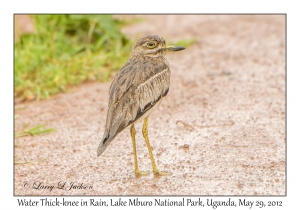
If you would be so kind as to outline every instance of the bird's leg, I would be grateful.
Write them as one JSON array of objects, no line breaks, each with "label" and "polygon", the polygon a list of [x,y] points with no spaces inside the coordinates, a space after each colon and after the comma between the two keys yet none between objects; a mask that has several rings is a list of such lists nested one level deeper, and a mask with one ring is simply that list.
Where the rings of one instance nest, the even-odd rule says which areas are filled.
[{"label": "bird's leg", "polygon": [[143,136],[146,142],[148,149],[152,165],[153,171],[155,175],[171,175],[170,173],[164,172],[159,171],[157,167],[153,156],[152,149],[152,148],[149,141],[148,136],[148,118],[147,116],[144,120],[144,122],[142,130]]},{"label": "bird's leg", "polygon": [[136,148],[136,143],[135,139],[136,131],[134,127],[134,125],[133,123],[130,130],[131,134],[133,147],[134,157],[134,158],[135,174],[138,175],[149,175],[149,173],[147,172],[141,172],[138,167],[137,155]]}]

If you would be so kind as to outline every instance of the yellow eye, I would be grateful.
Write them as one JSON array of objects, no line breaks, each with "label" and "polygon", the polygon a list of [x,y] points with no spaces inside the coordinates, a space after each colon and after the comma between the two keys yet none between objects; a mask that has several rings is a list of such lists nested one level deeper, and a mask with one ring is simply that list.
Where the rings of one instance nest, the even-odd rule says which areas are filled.
[{"label": "yellow eye", "polygon": [[147,47],[151,49],[155,47],[156,47],[156,43],[154,42],[147,42]]}]

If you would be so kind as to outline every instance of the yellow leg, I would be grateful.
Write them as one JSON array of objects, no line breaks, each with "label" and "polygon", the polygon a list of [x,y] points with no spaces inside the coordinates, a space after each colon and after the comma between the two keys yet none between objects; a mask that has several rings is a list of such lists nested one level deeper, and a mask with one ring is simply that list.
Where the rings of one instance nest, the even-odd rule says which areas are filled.
[{"label": "yellow leg", "polygon": [[148,137],[148,117],[144,119],[144,122],[142,130],[143,136],[146,142],[148,149],[152,165],[153,171],[155,175],[171,175],[170,173],[164,172],[159,171],[155,163],[155,161],[153,155],[152,150]]},{"label": "yellow leg", "polygon": [[136,131],[134,127],[134,125],[133,123],[130,130],[131,134],[133,147],[134,154],[134,158],[135,174],[138,175],[149,175],[149,173],[147,172],[141,172],[138,167],[137,155],[136,150],[136,144],[135,139]]}]

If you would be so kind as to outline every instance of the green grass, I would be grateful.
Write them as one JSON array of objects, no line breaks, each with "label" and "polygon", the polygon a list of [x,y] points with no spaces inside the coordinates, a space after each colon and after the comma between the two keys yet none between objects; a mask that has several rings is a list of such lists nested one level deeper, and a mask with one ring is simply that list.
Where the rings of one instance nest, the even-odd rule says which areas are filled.
[{"label": "green grass", "polygon": [[19,101],[37,99],[37,100],[47,98],[56,93],[65,91],[71,86],[80,84],[85,81],[107,81],[112,75],[116,71],[125,63],[129,56],[132,43],[120,32],[120,27],[128,23],[114,18],[110,15],[30,15],[34,22],[36,32],[31,34],[24,34],[20,36],[15,44],[15,58],[14,63],[15,67],[14,71],[15,75],[15,96]]},{"label": "green grass", "polygon": [[41,134],[49,133],[53,131],[55,130],[53,128],[49,128],[45,129],[44,128],[43,129],[44,125],[40,125],[27,129],[28,127],[28,125],[25,125],[20,131],[16,132],[15,131],[15,136],[16,138],[19,137],[31,135],[33,136]]},{"label": "green grass", "polygon": [[[15,133],[15,138],[20,137],[32,135],[33,136],[41,134],[49,133],[54,131],[54,129],[53,128],[49,128],[43,129],[44,125],[39,125],[34,127],[28,128],[27,129],[28,125],[25,125],[20,131],[16,132]],[[43,161],[44,161],[44,159],[40,159],[36,161],[15,161],[19,158],[18,156],[14,156],[14,160],[15,160],[14,164],[22,165],[27,164],[32,164],[39,163]],[[14,146],[17,147],[21,146],[18,144],[20,143],[15,142]]]},{"label": "green grass", "polygon": [[46,159],[41,159],[33,161],[16,161],[19,157],[18,156],[14,156],[14,160],[15,160],[14,164],[18,165],[22,165],[35,164],[39,163],[44,161]]},{"label": "green grass", "polygon": [[[65,92],[71,87],[82,83],[86,81],[98,81],[103,82],[109,80],[115,72],[119,70],[129,57],[133,42],[128,39],[125,35],[121,33],[120,28],[127,24],[143,21],[145,19],[137,18],[121,20],[113,18],[111,15],[31,15],[35,28],[35,33],[25,34],[20,34],[17,19],[15,25],[15,47],[14,66],[15,98],[17,102],[36,99],[36,100],[48,98],[53,95],[59,92]],[[187,47],[195,42],[195,40],[181,40],[174,44]]]}]

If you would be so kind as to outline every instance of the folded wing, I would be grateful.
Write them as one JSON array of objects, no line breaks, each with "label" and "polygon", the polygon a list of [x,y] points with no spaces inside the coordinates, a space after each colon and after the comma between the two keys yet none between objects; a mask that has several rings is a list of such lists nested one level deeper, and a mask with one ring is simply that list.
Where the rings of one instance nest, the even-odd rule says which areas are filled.
[{"label": "folded wing", "polygon": [[98,156],[101,154],[116,135],[141,117],[149,110],[163,97],[168,93],[170,81],[170,71],[167,64],[163,62],[156,65],[148,61],[137,64],[127,63],[115,77],[111,85],[109,92],[110,97],[105,130],[103,138],[98,149]]}]

